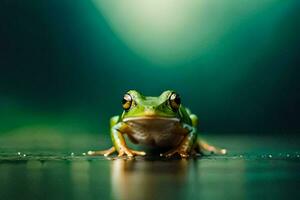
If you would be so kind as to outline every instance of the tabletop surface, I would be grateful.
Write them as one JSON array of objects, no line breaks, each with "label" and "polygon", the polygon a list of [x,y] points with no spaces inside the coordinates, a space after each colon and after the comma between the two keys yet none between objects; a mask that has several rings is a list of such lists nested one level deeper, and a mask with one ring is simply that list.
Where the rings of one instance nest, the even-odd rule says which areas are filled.
[{"label": "tabletop surface", "polygon": [[1,199],[127,199],[213,199],[217,198],[228,199],[283,199],[287,198],[294,199],[299,199],[300,195],[299,189],[300,183],[300,156],[299,137],[295,135],[279,135],[231,134],[225,135],[207,134],[206,139],[213,143],[228,149],[228,154],[224,156],[209,155],[196,157],[191,159],[166,159],[154,156],[138,157],[134,159],[118,158],[114,156],[107,158],[100,156],[91,157],[84,154],[90,148],[105,148],[109,146],[109,138],[96,135],[52,136],[40,138],[35,135],[31,137],[26,136],[6,135],[0,137],[0,193]]}]

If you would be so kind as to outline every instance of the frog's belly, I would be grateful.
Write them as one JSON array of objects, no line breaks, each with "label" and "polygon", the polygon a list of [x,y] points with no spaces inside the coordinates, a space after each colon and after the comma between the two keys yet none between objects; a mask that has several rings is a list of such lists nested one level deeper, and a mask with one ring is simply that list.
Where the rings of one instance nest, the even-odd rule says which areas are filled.
[{"label": "frog's belly", "polygon": [[141,144],[160,147],[174,147],[178,145],[182,140],[187,133],[187,131],[181,127],[179,119],[175,118],[148,118],[143,117],[139,118],[126,119],[124,122],[129,125],[129,130],[127,133],[130,139],[134,142]]}]

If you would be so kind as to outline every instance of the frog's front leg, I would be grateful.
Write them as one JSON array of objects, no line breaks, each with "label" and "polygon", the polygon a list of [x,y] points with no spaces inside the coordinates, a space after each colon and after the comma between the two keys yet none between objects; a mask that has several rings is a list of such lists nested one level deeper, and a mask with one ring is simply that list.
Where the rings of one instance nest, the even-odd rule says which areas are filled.
[{"label": "frog's front leg", "polygon": [[118,155],[119,157],[125,155],[132,157],[136,155],[142,155],[140,156],[146,155],[146,153],[142,151],[139,151],[133,150],[127,147],[125,140],[123,135],[128,131],[128,126],[127,124],[123,122],[120,122],[116,124],[111,128],[111,135],[112,141],[116,150],[117,152],[118,150]]},{"label": "frog's front leg", "polygon": [[183,158],[189,157],[193,152],[193,150],[197,140],[197,137],[196,128],[186,124],[184,124],[183,127],[185,129],[189,132],[188,133],[184,138],[180,144],[175,148],[163,154],[161,154],[161,156],[170,157],[176,154],[178,154]]},{"label": "frog's front leg", "polygon": [[101,155],[108,156],[113,153],[117,151],[118,152],[118,156],[122,156],[125,154],[130,157],[137,155],[146,155],[146,153],[142,151],[136,151],[128,148],[125,141],[123,134],[127,132],[126,131],[128,128],[127,124],[126,124],[123,122],[118,122],[119,117],[117,116],[115,116],[111,118],[110,123],[111,131],[110,129],[111,135],[111,137],[113,144],[114,145],[110,148],[106,150],[100,151],[90,151],[89,150],[88,155]]}]

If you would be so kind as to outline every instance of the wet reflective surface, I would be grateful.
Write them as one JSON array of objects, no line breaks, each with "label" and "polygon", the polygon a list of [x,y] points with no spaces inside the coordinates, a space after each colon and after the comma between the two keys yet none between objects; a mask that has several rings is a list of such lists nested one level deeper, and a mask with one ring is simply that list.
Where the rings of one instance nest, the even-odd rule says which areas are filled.
[{"label": "wet reflective surface", "polygon": [[17,151],[1,149],[0,158],[0,191],[1,199],[125,199],[205,199],[209,198],[214,199],[254,199],[258,198],[281,199],[289,198],[296,199],[300,197],[300,193],[298,189],[300,185],[300,156],[297,137],[292,140],[268,137],[260,137],[260,141],[238,136],[232,139],[222,136],[213,139],[218,143],[222,142],[233,150],[227,156],[207,156],[190,159],[164,159],[157,157],[150,157],[131,159],[111,157],[107,159],[102,157],[88,157],[82,152],[67,152],[67,149],[54,151],[30,151],[23,147],[23,151]]}]

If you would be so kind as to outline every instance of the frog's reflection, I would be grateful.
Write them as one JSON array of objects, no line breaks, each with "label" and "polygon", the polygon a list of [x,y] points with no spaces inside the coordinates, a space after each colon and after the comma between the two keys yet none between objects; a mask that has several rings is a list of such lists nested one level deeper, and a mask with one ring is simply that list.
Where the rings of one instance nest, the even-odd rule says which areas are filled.
[{"label": "frog's reflection", "polygon": [[187,169],[192,161],[190,160],[174,160],[170,161],[156,160],[132,160],[116,159],[111,162],[111,177],[113,197],[116,199],[126,200],[127,199],[133,200],[136,199],[145,199],[143,200],[152,199],[150,200],[157,199],[157,195],[159,195],[159,199],[168,199],[172,197],[177,197],[182,195],[181,192],[183,188],[182,186],[186,184],[187,180]]}]

